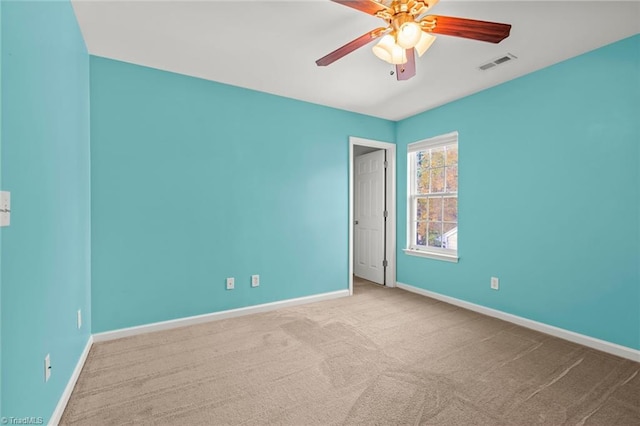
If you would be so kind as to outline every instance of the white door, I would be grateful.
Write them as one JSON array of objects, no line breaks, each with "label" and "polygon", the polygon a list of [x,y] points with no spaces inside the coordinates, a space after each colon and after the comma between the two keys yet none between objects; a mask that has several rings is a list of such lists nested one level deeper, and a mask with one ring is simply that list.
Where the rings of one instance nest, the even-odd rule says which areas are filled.
[{"label": "white door", "polygon": [[385,150],[379,150],[356,157],[355,161],[354,222],[354,275],[384,285],[384,266],[383,268],[385,237],[385,220],[384,216],[385,204]]}]

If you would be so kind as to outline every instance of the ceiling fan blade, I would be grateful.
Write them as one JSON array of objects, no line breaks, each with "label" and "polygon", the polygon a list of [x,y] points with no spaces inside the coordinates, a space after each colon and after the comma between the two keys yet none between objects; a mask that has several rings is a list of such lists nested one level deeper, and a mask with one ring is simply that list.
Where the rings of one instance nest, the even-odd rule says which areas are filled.
[{"label": "ceiling fan blade", "polygon": [[373,0],[330,0],[332,1],[355,9],[371,15],[375,15],[376,13],[384,10],[392,12],[394,11],[390,8]]},{"label": "ceiling fan blade", "polygon": [[[422,26],[426,31],[430,31],[434,33],[471,39],[494,43],[498,43],[509,36],[511,25],[507,24],[483,21],[462,18],[433,15],[429,15],[420,21],[427,24]],[[432,24],[433,28],[429,28]]]},{"label": "ceiling fan blade", "polygon": [[327,66],[357,49],[369,43],[384,34],[386,28],[378,28],[365,34],[348,43],[316,61],[317,66]]},{"label": "ceiling fan blade", "polygon": [[406,50],[407,62],[404,64],[396,65],[396,75],[398,81],[407,80],[415,76],[416,72],[415,53],[415,49],[411,48]]}]

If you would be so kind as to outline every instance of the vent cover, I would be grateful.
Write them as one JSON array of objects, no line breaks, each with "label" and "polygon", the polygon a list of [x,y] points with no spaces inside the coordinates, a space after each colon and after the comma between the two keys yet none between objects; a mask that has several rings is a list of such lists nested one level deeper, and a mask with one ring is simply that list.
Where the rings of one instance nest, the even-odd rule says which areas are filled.
[{"label": "vent cover", "polygon": [[517,59],[517,57],[511,53],[507,53],[507,54],[501,57],[491,60],[491,61],[479,66],[478,68],[483,71],[493,68],[497,66],[513,60]]},{"label": "vent cover", "polygon": [[482,70],[486,70],[496,66],[496,64],[492,62],[485,64],[479,67]]}]

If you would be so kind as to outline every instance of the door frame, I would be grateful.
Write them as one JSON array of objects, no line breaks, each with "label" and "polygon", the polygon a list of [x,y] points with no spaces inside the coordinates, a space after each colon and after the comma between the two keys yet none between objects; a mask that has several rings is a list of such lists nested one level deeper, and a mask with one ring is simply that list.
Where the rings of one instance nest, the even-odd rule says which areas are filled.
[{"label": "door frame", "polygon": [[358,145],[386,150],[387,158],[386,193],[386,209],[388,213],[386,225],[386,239],[387,267],[385,273],[385,282],[387,287],[396,287],[396,145],[391,143],[367,139],[351,136],[349,139],[349,236],[348,240],[349,264],[348,268],[349,274],[348,278],[350,295],[353,295],[353,272],[354,250],[354,172],[354,146]]}]

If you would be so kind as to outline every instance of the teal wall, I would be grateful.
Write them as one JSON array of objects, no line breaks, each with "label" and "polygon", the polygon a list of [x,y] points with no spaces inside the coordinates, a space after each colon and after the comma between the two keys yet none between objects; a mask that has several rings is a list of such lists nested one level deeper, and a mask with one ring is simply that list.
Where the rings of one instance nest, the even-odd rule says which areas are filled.
[{"label": "teal wall", "polygon": [[[640,349],[640,119],[640,36],[635,36],[400,122],[397,127],[398,156],[398,281],[632,348]],[[460,262],[456,264],[404,255],[401,249],[406,245],[406,145],[410,142],[453,131],[459,131],[460,167],[459,217],[460,221],[459,248]],[[500,277],[500,291],[490,290],[490,276]]]},{"label": "teal wall", "polygon": [[[89,143],[89,59],[70,2],[2,2],[2,83],[1,169],[2,189],[12,191],[12,226],[2,229],[1,277],[2,389],[2,416],[50,418],[89,337],[90,327],[90,170]],[[51,355],[52,375],[48,383],[44,382],[44,358],[47,353]],[[81,331],[76,328],[76,311],[82,308],[85,323]]]},{"label": "teal wall", "polygon": [[[348,135],[384,140],[393,140],[395,127],[393,122],[193,78],[91,56],[92,258],[93,332],[99,332],[348,288]],[[250,275],[261,274],[261,287],[250,288]],[[225,290],[225,277],[236,277],[236,290]]]}]

